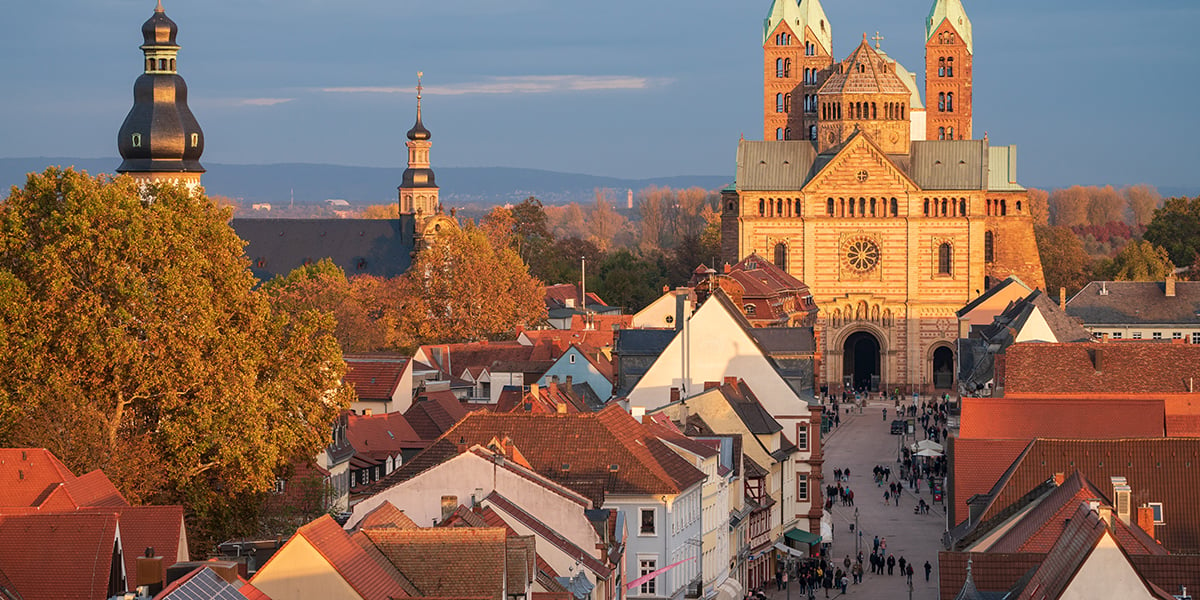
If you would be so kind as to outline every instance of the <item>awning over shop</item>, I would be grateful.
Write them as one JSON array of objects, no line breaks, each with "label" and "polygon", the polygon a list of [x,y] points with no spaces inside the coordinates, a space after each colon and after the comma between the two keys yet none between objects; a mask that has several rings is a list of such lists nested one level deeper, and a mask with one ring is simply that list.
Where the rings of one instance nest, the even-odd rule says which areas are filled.
[{"label": "awning over shop", "polygon": [[740,583],[731,577],[729,577],[717,587],[716,591],[715,600],[740,600],[743,596],[743,589]]},{"label": "awning over shop", "polygon": [[786,533],[785,537],[790,540],[807,545],[812,545],[819,544],[823,540],[821,536],[807,531],[801,530],[797,528],[793,528]]},{"label": "awning over shop", "polygon": [[798,558],[806,558],[810,556],[807,553],[787,546],[781,542],[775,544],[774,548],[778,551]]}]

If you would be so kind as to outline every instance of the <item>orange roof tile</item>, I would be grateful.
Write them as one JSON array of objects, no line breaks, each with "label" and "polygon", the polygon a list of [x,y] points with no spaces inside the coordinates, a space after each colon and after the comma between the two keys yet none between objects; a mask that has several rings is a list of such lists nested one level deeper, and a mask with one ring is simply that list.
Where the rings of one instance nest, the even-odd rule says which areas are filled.
[{"label": "orange roof tile", "polygon": [[24,600],[102,600],[108,597],[109,578],[117,529],[117,516],[110,514],[61,513],[57,514],[35,514],[0,517],[0,569],[6,573],[13,587]]},{"label": "orange roof tile", "polygon": [[387,528],[414,529],[418,527],[405,513],[390,502],[385,500],[380,505],[368,512],[356,526],[357,530],[376,528]]},{"label": "orange roof tile", "polygon": [[39,507],[59,485],[75,478],[68,468],[49,451],[41,448],[0,448],[0,488],[6,492],[0,496],[0,506],[9,507]]},{"label": "orange roof tile", "polygon": [[128,507],[129,504],[102,471],[95,470],[65,483],[66,489],[79,506],[88,507]]},{"label": "orange roof tile", "polygon": [[[380,355],[347,355],[343,358],[348,366],[344,381],[353,385],[358,398],[372,400],[390,400],[397,391],[401,378],[411,359],[410,357],[396,355],[392,356]],[[401,396],[411,394],[411,390],[401,390]]]},{"label": "orange roof tile", "polygon": [[504,599],[503,594],[505,579],[506,545],[507,531],[497,528],[434,528],[409,530],[391,529],[370,529],[363,532],[379,550],[383,556],[415,586],[422,596]]},{"label": "orange roof tile", "polygon": [[1029,444],[1029,440],[996,440],[951,438],[947,446],[947,455],[952,471],[952,476],[949,480],[949,510],[952,524],[963,522],[968,514],[967,502],[972,496],[987,494],[996,483],[998,479]]},{"label": "orange roof tile", "polygon": [[410,425],[403,414],[395,412],[368,416],[348,415],[347,438],[356,453],[356,457],[377,463],[400,454],[405,450],[424,448],[428,444],[421,439]]},{"label": "orange roof tile", "polygon": [[142,556],[146,548],[154,548],[156,555],[163,557],[164,568],[185,558],[177,555],[182,542],[186,547],[186,539],[181,539],[184,529],[184,511],[182,506],[127,506],[119,507],[85,508],[80,511],[96,514],[110,514],[116,516],[118,520],[124,549],[123,558],[126,570],[131,578],[136,571],[137,557]]},{"label": "orange roof tile", "polygon": [[1012,344],[1005,353],[1005,392],[1044,394],[1079,393],[1124,393],[1143,396],[1159,393],[1185,393],[1189,391],[1189,381],[1200,380],[1200,346],[1158,342],[1119,342],[1103,343],[1086,342],[1059,344],[1031,343]]},{"label": "orange roof tile", "polygon": [[1051,396],[1039,398],[963,398],[960,431],[960,438],[993,439],[1016,439],[1031,440],[1036,437],[1083,437],[1095,439],[1131,437],[1163,437],[1165,433],[1164,401],[1148,399],[1115,399],[1093,400],[1059,399]]},{"label": "orange roof tile", "polygon": [[[353,588],[366,600],[386,600],[410,596],[401,585],[402,576],[377,550],[373,551],[369,545],[365,547],[351,540],[350,536],[328,515],[324,515],[316,520],[300,528],[296,535],[307,540],[343,578]],[[282,553],[278,552],[258,572],[267,571],[272,562],[279,559]]]}]

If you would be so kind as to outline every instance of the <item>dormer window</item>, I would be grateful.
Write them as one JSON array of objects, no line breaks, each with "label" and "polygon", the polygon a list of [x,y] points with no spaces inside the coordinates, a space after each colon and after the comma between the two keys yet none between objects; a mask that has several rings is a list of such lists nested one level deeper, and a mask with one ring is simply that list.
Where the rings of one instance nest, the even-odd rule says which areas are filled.
[{"label": "dormer window", "polygon": [[134,148],[140,148],[142,145],[142,137],[140,133],[133,133],[131,137],[131,143]]}]

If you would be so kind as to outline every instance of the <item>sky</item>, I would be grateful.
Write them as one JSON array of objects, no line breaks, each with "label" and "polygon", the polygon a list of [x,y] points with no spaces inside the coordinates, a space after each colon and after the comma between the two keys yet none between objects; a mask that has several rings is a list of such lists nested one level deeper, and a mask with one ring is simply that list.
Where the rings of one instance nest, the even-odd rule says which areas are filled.
[{"label": "sky", "polygon": [[[190,88],[190,105],[206,134],[205,164],[320,163],[381,167],[404,166],[404,134],[414,121],[416,72],[425,72],[425,123],[433,133],[433,166],[517,167],[633,178],[685,175],[732,175],[738,138],[762,139],[762,29],[771,0],[603,0],[163,0],[167,14],[179,24],[179,70]],[[1167,187],[1200,186],[1200,118],[1196,111],[1200,72],[1200,3],[1194,0],[963,0],[975,28],[974,132],[998,144],[1018,144],[1020,181],[1035,186],[1152,184]],[[0,37],[0,157],[116,157],[116,133],[132,103],[132,86],[142,67],[140,26],[153,12],[154,0],[48,0],[10,3],[5,12],[9,33]],[[866,32],[883,34],[882,48],[913,72],[924,73],[924,22],[933,0],[822,0],[833,29],[835,58],[844,59]]]}]

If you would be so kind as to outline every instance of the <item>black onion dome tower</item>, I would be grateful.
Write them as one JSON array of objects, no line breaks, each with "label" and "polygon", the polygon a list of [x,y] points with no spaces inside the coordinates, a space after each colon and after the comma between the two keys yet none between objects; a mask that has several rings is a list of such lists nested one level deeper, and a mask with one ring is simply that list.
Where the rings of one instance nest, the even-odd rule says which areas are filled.
[{"label": "black onion dome tower", "polygon": [[178,26],[166,15],[160,0],[153,15],[142,25],[144,62],[144,73],[137,78],[134,87],[134,104],[120,129],[118,147],[123,160],[116,172],[129,174],[142,181],[170,181],[197,186],[205,170],[199,161],[204,149],[204,137],[200,126],[188,107],[186,82],[177,74],[176,63],[179,47],[176,41]]},{"label": "black onion dome tower", "polygon": [[416,124],[407,133],[408,167],[403,174],[402,183],[399,187],[400,205],[400,213],[430,216],[437,212],[439,205],[439,190],[436,184],[429,157],[431,134],[423,124],[421,103],[423,88],[421,81],[422,73],[418,73]]}]

